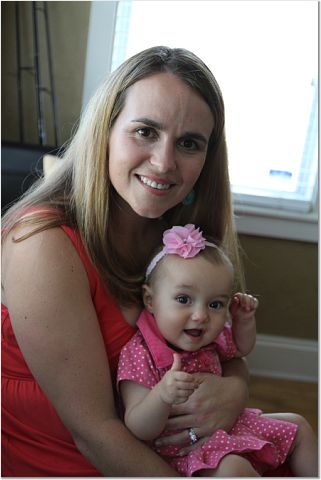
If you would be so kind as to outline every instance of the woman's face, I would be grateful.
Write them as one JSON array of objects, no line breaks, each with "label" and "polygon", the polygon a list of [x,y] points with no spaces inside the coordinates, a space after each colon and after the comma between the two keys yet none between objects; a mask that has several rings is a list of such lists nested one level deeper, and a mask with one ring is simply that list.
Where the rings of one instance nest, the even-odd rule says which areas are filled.
[{"label": "woman's face", "polygon": [[118,194],[138,215],[148,218],[157,218],[184,199],[191,190],[202,170],[206,157],[209,140],[214,124],[213,116],[209,107],[199,94],[171,73],[158,73],[137,82],[128,89],[124,106],[111,130],[109,146],[109,171],[111,182]]}]

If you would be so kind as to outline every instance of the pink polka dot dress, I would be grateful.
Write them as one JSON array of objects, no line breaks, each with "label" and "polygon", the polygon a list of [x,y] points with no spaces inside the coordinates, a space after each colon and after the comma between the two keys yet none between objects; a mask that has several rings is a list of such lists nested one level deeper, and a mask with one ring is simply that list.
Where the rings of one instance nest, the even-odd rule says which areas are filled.
[{"label": "pink polka dot dress", "polygon": [[[230,431],[218,430],[201,446],[183,457],[179,456],[180,446],[171,445],[157,449],[151,442],[150,446],[175,468],[181,476],[191,476],[201,469],[216,469],[222,458],[229,454],[238,454],[248,459],[257,472],[262,475],[269,470],[274,470],[285,462],[296,434],[297,425],[279,420],[275,420],[262,415],[261,410],[248,408],[243,411]],[[154,317],[145,310],[141,315],[137,323],[138,331],[121,351],[118,370],[118,384],[123,380],[130,380],[152,389],[170,368],[173,361],[173,350],[168,346],[158,330]],[[202,372],[208,372],[217,375],[222,375],[221,361],[233,358],[236,349],[232,339],[231,328],[227,323],[223,331],[213,343],[195,352],[181,352],[182,370],[189,373]],[[170,433],[163,432],[162,436]]]}]

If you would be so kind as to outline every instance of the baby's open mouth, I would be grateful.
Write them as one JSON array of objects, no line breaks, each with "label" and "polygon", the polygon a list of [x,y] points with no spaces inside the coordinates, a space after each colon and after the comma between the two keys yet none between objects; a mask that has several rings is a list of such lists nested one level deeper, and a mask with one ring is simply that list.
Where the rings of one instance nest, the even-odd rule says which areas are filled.
[{"label": "baby's open mouth", "polygon": [[183,331],[188,335],[192,336],[193,337],[200,337],[202,334],[202,330],[200,329],[187,329]]}]

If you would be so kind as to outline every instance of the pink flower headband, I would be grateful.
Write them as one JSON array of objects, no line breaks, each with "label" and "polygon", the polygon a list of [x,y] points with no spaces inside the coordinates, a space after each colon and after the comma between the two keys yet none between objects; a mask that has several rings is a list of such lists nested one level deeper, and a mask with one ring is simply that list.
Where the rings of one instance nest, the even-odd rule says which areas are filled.
[{"label": "pink flower headband", "polygon": [[215,244],[207,241],[203,236],[201,231],[192,224],[188,224],[184,226],[174,226],[163,233],[163,241],[164,247],[152,260],[146,270],[146,279],[147,279],[160,260],[167,254],[174,254],[184,258],[193,258],[202,250],[207,246],[218,248]]}]

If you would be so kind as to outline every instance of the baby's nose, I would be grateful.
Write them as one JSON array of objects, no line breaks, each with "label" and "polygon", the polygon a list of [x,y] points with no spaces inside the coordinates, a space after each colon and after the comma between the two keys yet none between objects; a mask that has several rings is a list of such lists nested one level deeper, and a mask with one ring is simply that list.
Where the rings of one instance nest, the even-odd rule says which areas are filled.
[{"label": "baby's nose", "polygon": [[201,306],[197,308],[196,308],[193,313],[192,316],[192,320],[199,323],[207,321],[208,317],[208,312],[206,307]]}]

